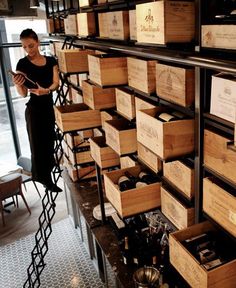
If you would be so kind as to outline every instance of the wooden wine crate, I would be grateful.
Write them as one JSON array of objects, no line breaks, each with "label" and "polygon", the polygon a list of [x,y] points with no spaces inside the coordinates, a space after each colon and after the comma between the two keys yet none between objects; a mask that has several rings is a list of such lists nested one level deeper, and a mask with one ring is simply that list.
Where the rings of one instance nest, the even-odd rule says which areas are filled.
[{"label": "wooden wine crate", "polygon": [[236,279],[236,260],[231,261],[212,270],[208,271],[203,267],[198,262],[187,249],[183,246],[181,242],[191,237],[194,237],[207,232],[214,230],[213,225],[209,222],[202,222],[204,223],[197,224],[187,228],[170,234],[169,238],[170,256],[170,262],[174,267],[190,285],[191,287],[196,288],[209,288],[211,287],[218,288],[222,287],[233,288],[235,287]]},{"label": "wooden wine crate", "polygon": [[[53,44],[54,46],[55,56],[59,57],[58,56],[59,52],[62,48],[63,44],[63,42],[58,41],[54,41]],[[65,47],[64,47],[65,49],[67,48]],[[59,62],[59,59],[58,60]]]},{"label": "wooden wine crate", "polygon": [[118,119],[118,116],[115,114],[111,112],[113,111],[101,111],[101,115],[102,129],[105,130],[105,122],[109,120],[114,120]]},{"label": "wooden wine crate", "polygon": [[115,107],[116,103],[115,88],[102,88],[99,86],[93,84],[89,81],[83,81],[82,86],[84,101],[84,103],[88,105],[91,109],[102,109]]},{"label": "wooden wine crate", "polygon": [[90,165],[85,167],[79,167],[75,168],[66,157],[64,157],[64,161],[63,166],[66,167],[68,173],[71,179],[75,182],[81,179],[86,179],[96,177],[96,172],[95,167],[94,165]]},{"label": "wooden wine crate", "polygon": [[156,86],[155,77],[156,79],[156,72],[155,70],[157,61],[153,60],[147,60],[135,58],[128,57],[127,59],[128,73],[128,82],[129,86],[130,86],[141,91],[149,94],[155,92]]},{"label": "wooden wine crate", "polygon": [[96,53],[92,50],[69,49],[68,49],[61,49],[63,50],[59,50],[57,55],[58,57],[59,70],[65,73],[69,73],[84,72],[88,71],[88,54],[92,54]]},{"label": "wooden wine crate", "polygon": [[75,104],[84,103],[83,98],[83,97],[77,90],[73,89],[72,92],[72,100],[73,104]]},{"label": "wooden wine crate", "polygon": [[94,127],[93,132],[94,137],[99,137],[104,135],[102,131],[100,129],[96,128],[95,129]]},{"label": "wooden wine crate", "polygon": [[[56,19],[50,18],[49,17],[46,21],[47,34],[48,33],[56,33],[60,31],[60,24],[64,26],[64,20],[63,22],[60,18],[60,21],[59,18],[54,18]],[[61,21],[61,23],[59,22]]]},{"label": "wooden wine crate", "polygon": [[69,76],[69,78],[70,82],[75,86],[78,86],[79,84],[79,75],[75,74],[73,74]]},{"label": "wooden wine crate", "polygon": [[93,12],[88,12],[90,13],[78,13],[77,15],[78,31],[78,35],[83,37],[84,36],[92,36],[96,34],[96,27],[95,20],[95,16]]},{"label": "wooden wine crate", "polygon": [[236,197],[220,185],[219,181],[212,177],[210,178],[204,178],[203,183],[203,211],[205,212],[221,226],[223,227],[235,237],[236,237]]},{"label": "wooden wine crate", "polygon": [[68,15],[67,18],[64,19],[65,34],[70,35],[77,35],[78,33],[77,17],[74,13],[73,15]]},{"label": "wooden wine crate", "polygon": [[85,7],[90,6],[95,3],[95,0],[79,0],[79,7]]},{"label": "wooden wine crate", "polygon": [[129,121],[128,121],[124,119],[119,119],[117,120],[110,120],[105,122],[105,128],[106,142],[117,154],[122,155],[136,152],[137,150],[137,143],[136,128],[129,128]]},{"label": "wooden wine crate", "polygon": [[129,38],[129,12],[127,11],[115,11],[113,12],[109,12],[108,11],[107,16],[108,34],[110,39],[124,40],[128,40]]},{"label": "wooden wine crate", "polygon": [[79,81],[79,86],[82,87],[82,82],[88,80],[88,74],[86,73],[82,73],[78,75]]},{"label": "wooden wine crate", "polygon": [[212,77],[211,94],[211,98],[210,113],[228,121],[235,123],[236,107],[236,92],[235,94],[236,86],[236,79],[235,75],[229,74],[220,73],[216,75],[213,75]]},{"label": "wooden wine crate", "polygon": [[129,26],[130,40],[137,40],[137,32],[136,17],[136,10],[129,10]]},{"label": "wooden wine crate", "polygon": [[181,156],[188,154],[193,152],[194,148],[194,120],[192,119],[179,120],[170,122],[162,122],[154,117],[155,115],[164,112],[168,112],[168,109],[164,107],[157,107],[155,108],[142,110],[137,112],[136,118],[137,130],[137,141],[139,142],[149,149],[154,153],[161,158],[166,160],[174,157]]},{"label": "wooden wine crate", "polygon": [[129,120],[131,120],[135,118],[135,101],[134,96],[132,91],[131,93],[128,89],[122,88],[116,88],[115,90],[116,100],[116,104],[117,112]]},{"label": "wooden wine crate", "polygon": [[124,157],[120,157],[120,165],[121,169],[123,169],[131,167],[138,165],[138,162],[133,159],[129,156],[122,156]]},{"label": "wooden wine crate", "polygon": [[128,83],[127,64],[127,58],[125,57],[115,57],[108,54],[102,54],[100,55],[92,55],[88,57],[89,66],[89,70],[90,80],[97,84],[101,86],[124,85]]},{"label": "wooden wine crate", "polygon": [[156,92],[158,96],[171,102],[173,102],[185,107],[191,106],[194,102],[195,88],[195,74],[193,68],[180,67],[157,63],[156,66]]},{"label": "wooden wine crate", "polygon": [[115,208],[121,217],[125,217],[133,215],[139,213],[144,212],[157,207],[160,206],[160,182],[148,185],[148,186],[140,188],[136,188],[128,190],[121,192],[118,188],[117,183],[118,185],[118,179],[123,175],[126,170],[133,176],[137,177],[141,170],[142,170],[140,166],[135,166],[129,168],[117,170],[110,172],[104,174],[104,180],[106,197]]},{"label": "wooden wine crate", "polygon": [[236,26],[232,24],[226,24],[228,25],[223,24],[225,25],[202,25],[202,31],[201,35],[202,37],[201,41],[202,43],[202,47],[215,48],[226,49],[230,49],[235,50],[236,48]]},{"label": "wooden wine crate", "polygon": [[[68,157],[72,165],[78,165],[88,163],[94,162],[94,160],[91,156],[90,150],[81,152],[72,152],[72,150],[70,149],[68,149]],[[78,146],[80,147],[89,147],[89,143],[85,143],[80,145]]]},{"label": "wooden wine crate", "polygon": [[166,188],[162,187],[161,188],[161,210],[164,215],[179,229],[183,229],[188,227],[194,224],[194,217],[195,209],[191,207],[188,207],[181,202],[169,192]]},{"label": "wooden wine crate", "polygon": [[162,161],[151,151],[143,145],[142,144],[138,142],[137,144],[138,156],[139,159],[152,170],[157,173],[158,172],[162,170]]},{"label": "wooden wine crate", "polygon": [[85,141],[84,140],[82,136],[76,131],[77,132],[70,133],[66,133],[64,137],[64,138],[68,146],[72,149],[77,146],[81,144],[81,143]]},{"label": "wooden wine crate", "polygon": [[157,44],[165,44],[173,42],[190,42],[194,39],[195,31],[195,7],[194,2],[180,1],[159,1],[155,2],[152,2],[136,5],[136,12],[137,34],[137,41],[141,42]]},{"label": "wooden wine crate", "polygon": [[109,37],[108,22],[108,13],[98,13],[98,17],[99,31],[99,36],[102,38],[107,38]]},{"label": "wooden wine crate", "polygon": [[104,136],[99,136],[101,137],[95,137],[90,139],[90,143],[91,155],[94,160],[98,165],[101,169],[110,167],[117,166],[120,164],[120,160],[118,155],[110,147],[106,145],[106,141]]},{"label": "wooden wine crate", "polygon": [[163,163],[163,174],[168,181],[169,181],[181,191],[183,195],[189,199],[191,199],[194,195],[194,169],[188,166],[184,163],[182,161],[176,160],[178,161],[175,161]]},{"label": "wooden wine crate", "polygon": [[86,130],[79,131],[78,130],[79,136],[80,134],[83,139],[87,139],[93,137],[94,136],[93,131],[93,129],[88,129]]},{"label": "wooden wine crate", "polygon": [[135,104],[136,114],[137,116],[137,111],[147,109],[155,108],[156,106],[148,102],[143,100],[138,97],[135,97]]},{"label": "wooden wine crate", "polygon": [[209,168],[215,171],[221,175],[227,178],[232,182],[236,183],[236,154],[234,150],[228,149],[227,143],[232,142],[233,139],[228,138],[215,133],[205,128],[204,135],[204,165]]},{"label": "wooden wine crate", "polygon": [[98,110],[89,110],[87,105],[86,105],[82,103],[78,104],[75,104],[63,106],[54,106],[54,111],[55,115],[56,123],[62,132],[65,132],[86,129],[101,126],[101,118],[100,111]]}]

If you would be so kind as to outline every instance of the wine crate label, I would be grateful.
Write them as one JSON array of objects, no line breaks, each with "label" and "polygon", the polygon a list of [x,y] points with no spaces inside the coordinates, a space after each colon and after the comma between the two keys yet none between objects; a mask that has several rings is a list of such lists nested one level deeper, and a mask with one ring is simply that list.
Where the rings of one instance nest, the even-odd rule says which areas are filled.
[{"label": "wine crate label", "polygon": [[179,229],[183,229],[194,224],[194,208],[188,208],[186,207],[167,191],[165,188],[161,187],[161,209],[163,214]]},{"label": "wine crate label", "polygon": [[205,178],[203,184],[203,209],[207,214],[228,231],[233,235],[236,236],[236,198],[228,192],[213,182],[212,182],[210,178]]},{"label": "wine crate label", "polygon": [[156,1],[158,2],[153,2],[136,5],[137,36],[138,42],[143,42],[157,44],[165,44],[169,42],[186,42],[190,41],[194,38],[195,28],[195,15],[194,17],[195,10],[194,3],[182,1]]},{"label": "wine crate label", "polygon": [[135,118],[135,104],[134,95],[131,93],[121,88],[117,88],[115,89],[116,93],[116,103],[117,111],[122,115],[129,120],[131,120]]},{"label": "wine crate label", "polygon": [[210,113],[228,121],[235,123],[236,108],[236,77],[231,75],[223,74],[224,73],[212,76],[211,97],[211,102]]},{"label": "wine crate label", "polygon": [[129,37],[129,16],[128,11],[117,11],[115,12],[108,12],[107,14],[108,34],[110,39],[127,40]]},{"label": "wine crate label", "polygon": [[78,28],[77,21],[77,16],[75,15],[68,15],[66,19],[64,19],[65,34],[72,35],[77,35],[78,33],[78,31],[77,26]]},{"label": "wine crate label", "polygon": [[202,34],[201,32],[202,38],[202,46],[205,47],[214,48],[231,49],[235,50],[236,48],[236,26],[234,25],[202,25]]},{"label": "wine crate label", "polygon": [[98,13],[99,30],[99,36],[103,38],[107,38],[109,37],[108,22],[108,13]]},{"label": "wine crate label", "polygon": [[185,107],[193,105],[194,100],[194,88],[195,90],[194,81],[194,69],[190,68],[175,67],[158,63],[156,65],[156,91],[158,96],[162,98],[178,104]]},{"label": "wine crate label", "polygon": [[181,191],[183,192],[183,194],[189,198],[192,198],[194,194],[194,170],[189,167],[188,167],[183,163],[180,161],[171,161],[173,162],[168,162],[163,164],[163,175]]},{"label": "wine crate label", "polygon": [[155,79],[156,75],[155,66],[157,62],[153,60],[143,60],[135,58],[128,57],[127,59],[128,71],[128,85],[132,87],[149,94],[155,92],[156,86]]},{"label": "wine crate label", "polygon": [[130,39],[133,40],[137,40],[137,33],[136,18],[136,10],[129,10],[129,23],[130,35]]}]

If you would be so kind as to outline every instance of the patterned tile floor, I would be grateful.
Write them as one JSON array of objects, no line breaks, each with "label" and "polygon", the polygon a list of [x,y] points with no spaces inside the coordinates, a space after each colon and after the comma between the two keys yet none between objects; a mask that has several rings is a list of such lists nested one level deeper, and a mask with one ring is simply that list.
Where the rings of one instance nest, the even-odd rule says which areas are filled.
[{"label": "patterned tile floor", "polygon": [[[84,246],[75,230],[72,226],[69,217],[52,225],[53,231],[49,239],[49,249],[45,259],[46,266],[41,275],[41,288],[103,288],[105,287],[99,278],[95,269],[86,251]],[[26,279],[27,269],[30,263],[30,253],[34,245],[34,233],[11,244],[0,246],[0,288],[18,288],[22,287]]]}]

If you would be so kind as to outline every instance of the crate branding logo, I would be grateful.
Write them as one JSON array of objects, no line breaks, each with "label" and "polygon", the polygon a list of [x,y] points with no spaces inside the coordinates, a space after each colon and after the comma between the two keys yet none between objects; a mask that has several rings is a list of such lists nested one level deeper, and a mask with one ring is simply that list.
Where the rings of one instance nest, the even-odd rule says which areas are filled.
[{"label": "crate branding logo", "polygon": [[160,29],[158,25],[157,26],[153,26],[154,22],[154,15],[153,17],[152,12],[150,8],[149,7],[147,14],[144,19],[146,23],[146,25],[141,25],[141,32],[152,32],[150,33],[159,32],[160,30]]}]

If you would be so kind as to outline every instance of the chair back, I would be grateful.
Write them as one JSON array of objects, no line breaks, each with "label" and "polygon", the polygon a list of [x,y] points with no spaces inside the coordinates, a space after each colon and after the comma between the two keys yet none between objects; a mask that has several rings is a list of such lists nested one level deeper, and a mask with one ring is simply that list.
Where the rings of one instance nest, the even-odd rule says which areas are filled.
[{"label": "chair back", "polygon": [[22,179],[21,176],[17,176],[14,178],[6,181],[0,182],[0,201],[1,201],[9,197],[11,197],[19,193],[19,192],[21,188],[21,183]]},{"label": "chair back", "polygon": [[25,172],[31,173],[31,165],[32,167],[31,161],[28,157],[20,156],[17,161],[17,164],[22,167]]}]

